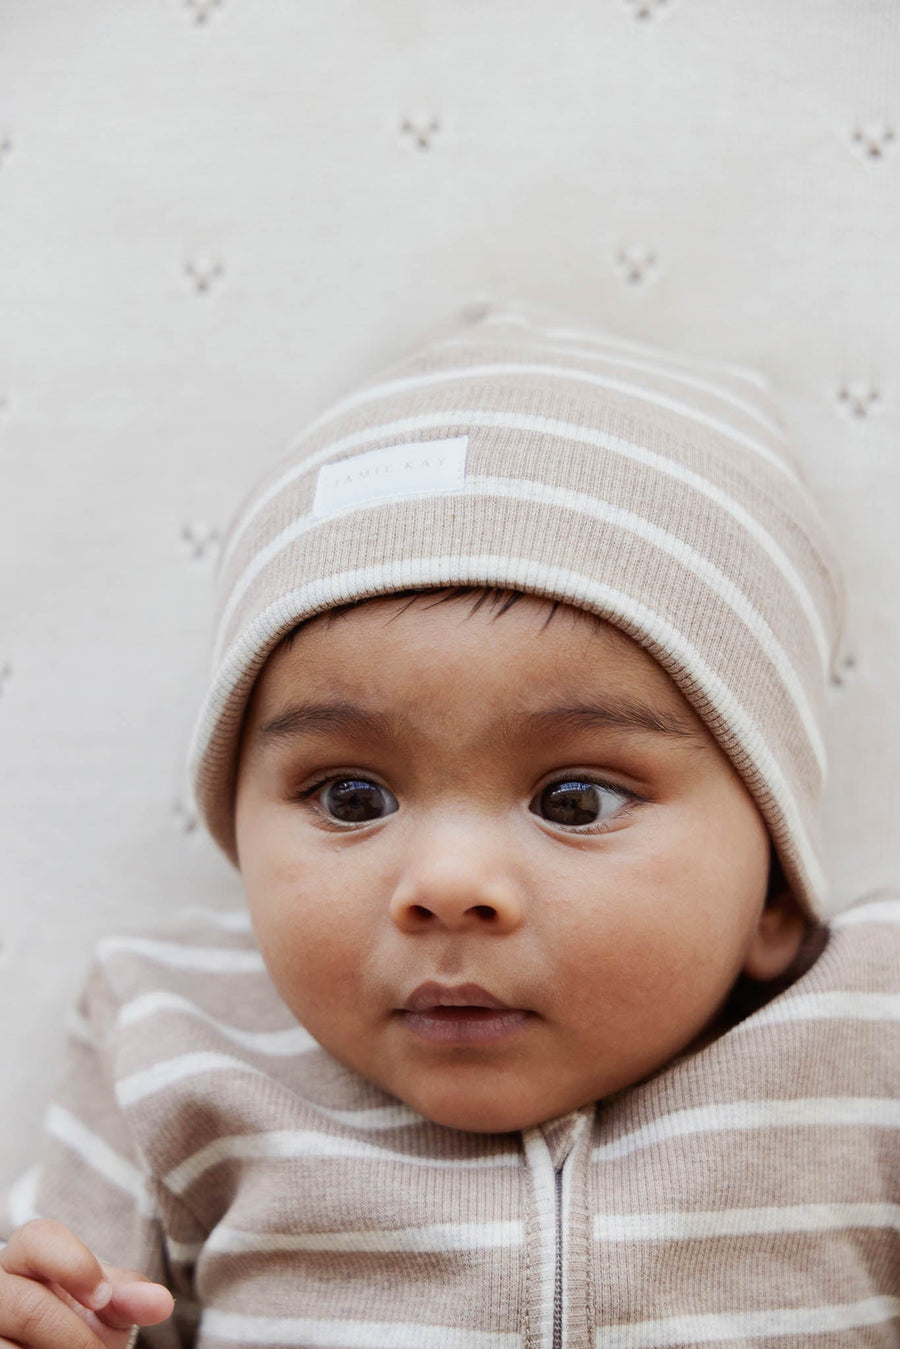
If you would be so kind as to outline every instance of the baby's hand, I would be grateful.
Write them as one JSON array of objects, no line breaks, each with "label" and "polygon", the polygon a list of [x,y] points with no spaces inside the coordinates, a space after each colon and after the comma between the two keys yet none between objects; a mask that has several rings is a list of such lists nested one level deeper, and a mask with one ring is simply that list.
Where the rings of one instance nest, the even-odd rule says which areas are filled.
[{"label": "baby's hand", "polygon": [[101,1265],[91,1251],[62,1224],[40,1218],[15,1230],[7,1246],[0,1253],[0,1349],[121,1349],[126,1349],[133,1326],[155,1325],[170,1316],[174,1305],[171,1294],[163,1286],[149,1282],[141,1273]]}]

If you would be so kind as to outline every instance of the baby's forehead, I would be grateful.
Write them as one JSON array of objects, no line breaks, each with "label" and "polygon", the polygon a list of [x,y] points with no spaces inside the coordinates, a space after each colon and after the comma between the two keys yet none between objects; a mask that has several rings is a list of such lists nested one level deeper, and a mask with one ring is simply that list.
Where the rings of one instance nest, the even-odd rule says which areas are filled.
[{"label": "baby's forehead", "polygon": [[652,734],[689,737],[706,744],[711,739],[703,723],[656,659],[626,634],[591,613],[541,597],[516,592],[469,591],[391,595],[316,617],[291,632],[276,648],[257,682],[250,719],[263,739],[306,728],[354,728],[421,736],[447,715],[461,732],[478,727],[500,740],[519,740],[524,733],[538,740],[602,726]]},{"label": "baby's forehead", "polygon": [[[424,625],[433,641],[442,640],[451,647],[456,643],[455,630],[474,620],[479,628],[487,623],[490,636],[496,636],[512,611],[516,621],[541,638],[542,650],[570,649],[573,632],[581,637],[588,660],[591,646],[599,640],[606,646],[632,655],[634,662],[657,668],[660,663],[636,641],[599,614],[544,595],[496,587],[463,586],[435,589],[419,589],[389,593],[338,606],[297,623],[278,640],[265,665],[280,659],[300,641],[308,648],[324,635],[349,624],[360,654],[380,643],[382,626],[396,627],[399,620],[408,614],[414,625]],[[407,640],[416,630],[405,622],[399,624],[398,638]],[[450,618],[451,622],[434,624],[431,617]]]},{"label": "baby's forehead", "polygon": [[[391,592],[331,608],[295,624],[277,641],[262,670],[290,664],[290,652],[300,649],[299,667],[312,665],[316,651],[350,643],[362,662],[368,653],[390,646],[414,647],[424,641],[433,646],[442,646],[451,653],[468,645],[471,631],[477,631],[486,645],[485,654],[501,660],[510,628],[518,635],[533,639],[529,644],[547,660],[557,653],[564,659],[571,655],[574,640],[585,653],[585,669],[590,669],[592,653],[601,647],[638,667],[663,670],[658,661],[637,642],[600,615],[551,597],[504,588],[467,586]],[[561,664],[558,678],[570,677],[571,668]]]}]

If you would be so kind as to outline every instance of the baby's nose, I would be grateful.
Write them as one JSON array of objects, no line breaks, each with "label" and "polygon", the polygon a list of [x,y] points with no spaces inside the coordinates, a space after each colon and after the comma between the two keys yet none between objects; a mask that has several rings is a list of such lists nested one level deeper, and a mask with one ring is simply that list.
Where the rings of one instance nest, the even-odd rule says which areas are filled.
[{"label": "baby's nose", "polygon": [[497,865],[489,865],[475,854],[425,855],[411,861],[398,882],[390,902],[390,915],[397,927],[406,932],[417,932],[434,926],[456,931],[481,931],[498,935],[514,931],[523,922],[523,905],[519,885],[513,876],[505,874]]}]

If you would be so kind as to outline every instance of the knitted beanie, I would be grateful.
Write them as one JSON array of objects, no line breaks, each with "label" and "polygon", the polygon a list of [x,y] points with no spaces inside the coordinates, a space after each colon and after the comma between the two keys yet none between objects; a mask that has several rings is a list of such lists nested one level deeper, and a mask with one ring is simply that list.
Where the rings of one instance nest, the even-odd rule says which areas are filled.
[{"label": "knitted beanie", "polygon": [[825,891],[817,835],[817,812],[826,761],[819,718],[842,613],[842,585],[825,530],[801,479],[762,381],[757,375],[616,338],[576,320],[530,305],[471,304],[403,361],[321,415],[244,503],[225,540],[218,576],[218,624],[212,681],[194,733],[190,762],[197,804],[216,842],[236,862],[233,803],[240,732],[251,689],[269,653],[296,623],[340,604],[411,588],[508,587],[561,601],[602,617],[642,645],[668,673],[741,775],[765,820],[789,883],[809,914],[820,913]]}]

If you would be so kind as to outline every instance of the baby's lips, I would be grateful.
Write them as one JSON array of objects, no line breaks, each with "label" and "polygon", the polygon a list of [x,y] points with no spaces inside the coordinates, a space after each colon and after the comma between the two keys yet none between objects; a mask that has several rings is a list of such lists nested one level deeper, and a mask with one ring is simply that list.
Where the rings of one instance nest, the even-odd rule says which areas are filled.
[{"label": "baby's lips", "polygon": [[450,986],[434,981],[426,981],[414,990],[403,1005],[402,1010],[413,1013],[421,1013],[437,1007],[477,1007],[496,1010],[512,1010],[511,1006],[477,984],[472,983]]}]

